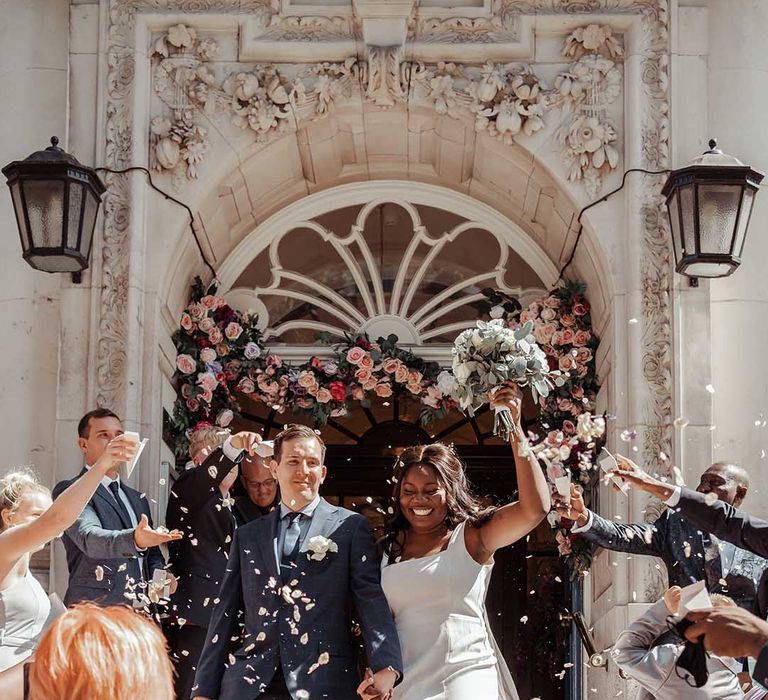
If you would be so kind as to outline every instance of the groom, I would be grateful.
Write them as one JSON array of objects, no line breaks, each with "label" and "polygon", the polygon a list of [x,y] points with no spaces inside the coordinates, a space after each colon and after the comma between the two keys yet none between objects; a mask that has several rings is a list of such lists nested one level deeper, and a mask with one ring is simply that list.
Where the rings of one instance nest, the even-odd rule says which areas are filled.
[{"label": "groom", "polygon": [[326,476],[324,443],[310,427],[291,424],[276,437],[270,469],[280,485],[281,503],[273,512],[236,530],[226,572],[195,677],[194,699],[247,700],[355,700],[359,677],[350,622],[351,608],[355,609],[367,655],[367,665],[375,671],[374,682],[383,697],[402,675],[402,662],[396,628],[381,586],[378,558],[366,517],[328,503],[317,493]]}]

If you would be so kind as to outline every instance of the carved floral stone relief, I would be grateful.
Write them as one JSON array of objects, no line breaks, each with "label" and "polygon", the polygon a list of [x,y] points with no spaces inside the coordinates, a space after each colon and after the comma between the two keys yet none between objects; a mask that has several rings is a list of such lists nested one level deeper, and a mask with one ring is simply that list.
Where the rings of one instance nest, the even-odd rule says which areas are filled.
[{"label": "carved floral stone relief", "polygon": [[470,120],[478,132],[486,132],[507,144],[545,129],[547,114],[559,110],[561,125],[553,130],[553,137],[560,148],[569,180],[583,183],[590,196],[595,197],[601,189],[603,177],[619,167],[618,128],[607,114],[621,94],[622,74],[619,62],[623,56],[622,46],[610,27],[592,24],[576,29],[564,40],[563,56],[574,59],[549,87],[528,63],[486,63],[481,67],[442,62],[428,66],[420,62],[402,62],[401,47],[368,47],[367,60],[359,63],[353,56],[342,63],[320,63],[305,67],[291,78],[280,66],[269,64],[243,66],[243,70],[219,77],[212,61],[219,49],[214,39],[199,37],[195,30],[182,24],[171,27],[154,42],[154,91],[169,109],[167,114],[154,116],[151,123],[150,159],[154,169],[185,173],[189,179],[197,177],[197,167],[208,151],[207,131],[195,114],[228,113],[234,126],[253,131],[258,142],[297,128],[304,118],[316,119],[330,114],[338,100],[349,98],[360,83],[365,87],[364,98],[380,108],[390,108],[401,102],[431,105],[438,113]]}]

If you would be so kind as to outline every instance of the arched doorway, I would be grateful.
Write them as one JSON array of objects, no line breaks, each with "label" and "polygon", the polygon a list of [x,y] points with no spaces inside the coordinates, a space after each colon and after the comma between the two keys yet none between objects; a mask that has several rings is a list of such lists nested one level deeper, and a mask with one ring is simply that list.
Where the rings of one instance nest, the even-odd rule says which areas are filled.
[{"label": "arched doorway", "polygon": [[[299,362],[330,355],[332,345],[362,331],[373,339],[395,334],[402,345],[426,359],[449,365],[453,338],[489,311],[483,288],[498,288],[526,303],[541,295],[555,277],[553,264],[519,227],[479,201],[432,186],[390,181],[379,183],[358,183],[308,197],[267,220],[240,243],[220,268],[221,291],[232,306],[259,313],[269,351]],[[379,535],[390,506],[391,472],[396,454],[409,445],[439,440],[453,444],[466,465],[472,485],[490,503],[503,504],[515,498],[514,466],[510,449],[492,434],[493,416],[486,410],[471,418],[455,412],[422,426],[420,404],[406,395],[357,402],[345,415],[332,415],[320,430],[327,445],[329,475],[322,491],[327,499],[365,514]],[[567,662],[567,631],[559,626],[556,612],[570,606],[568,577],[546,521],[528,538],[498,553],[488,603],[489,615],[503,653],[518,679],[522,697],[566,698],[565,678],[557,676]],[[282,413],[263,403],[246,401],[241,419],[270,438],[288,422],[312,423],[307,415]],[[533,423],[538,409],[526,404],[525,418]]]}]

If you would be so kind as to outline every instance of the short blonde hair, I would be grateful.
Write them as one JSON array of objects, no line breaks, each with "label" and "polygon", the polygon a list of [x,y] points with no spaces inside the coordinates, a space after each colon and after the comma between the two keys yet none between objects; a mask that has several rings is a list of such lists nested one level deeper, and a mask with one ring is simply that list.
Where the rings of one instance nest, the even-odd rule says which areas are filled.
[{"label": "short blonde hair", "polygon": [[99,607],[89,602],[75,606],[59,617],[42,637],[30,670],[29,683],[29,700],[92,700],[96,698],[109,698],[113,700],[135,700],[140,697],[155,700],[173,700],[172,668],[164,638],[157,626],[141,615],[124,606]]},{"label": "short blonde hair", "polygon": [[29,493],[40,493],[50,496],[50,490],[39,482],[38,478],[31,469],[24,468],[12,471],[0,478],[0,532],[5,528],[2,511],[8,510],[12,512],[18,509],[24,498]]},{"label": "short blonde hair", "polygon": [[230,434],[230,430],[215,426],[204,426],[194,431],[189,438],[189,448],[188,452],[191,459],[194,459],[195,455],[202,449],[206,449],[210,452],[222,445],[226,439]]}]

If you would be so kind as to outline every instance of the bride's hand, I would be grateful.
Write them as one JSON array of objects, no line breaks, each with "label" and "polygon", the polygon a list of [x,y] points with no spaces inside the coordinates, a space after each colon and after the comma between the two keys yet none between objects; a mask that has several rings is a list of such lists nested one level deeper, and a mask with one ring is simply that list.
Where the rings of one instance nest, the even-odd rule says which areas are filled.
[{"label": "bride's hand", "polygon": [[358,685],[357,692],[363,700],[389,700],[392,695],[392,691],[390,689],[386,694],[382,694],[375,685],[375,680],[374,675],[371,669],[367,667],[363,681]]},{"label": "bride's hand", "polygon": [[512,382],[508,382],[497,387],[489,393],[489,399],[492,408],[505,407],[509,409],[512,415],[512,419],[515,424],[519,424],[521,419],[522,393],[518,385]]}]

